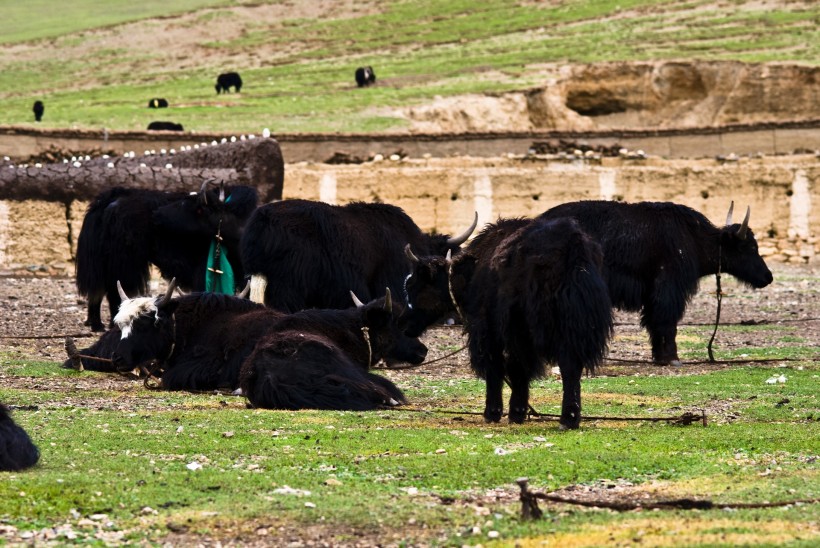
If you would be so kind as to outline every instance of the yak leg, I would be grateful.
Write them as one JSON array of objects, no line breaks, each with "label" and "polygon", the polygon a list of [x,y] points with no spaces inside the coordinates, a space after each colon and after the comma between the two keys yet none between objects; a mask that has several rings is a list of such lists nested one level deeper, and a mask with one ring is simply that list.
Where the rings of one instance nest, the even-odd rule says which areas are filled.
[{"label": "yak leg", "polygon": [[98,332],[106,330],[101,320],[101,308],[104,295],[104,291],[92,292],[88,295],[87,318],[83,325],[91,327],[92,331]]},{"label": "yak leg", "polygon": [[486,392],[484,416],[486,422],[499,422],[502,416],[503,410],[503,372],[500,367],[491,367],[487,370],[486,379]]},{"label": "yak leg", "polygon": [[509,402],[509,423],[523,423],[529,408],[528,402],[529,398],[529,382],[527,378],[520,375],[513,375],[511,372],[510,376],[511,394]]},{"label": "yak leg", "polygon": [[655,363],[661,365],[681,365],[678,357],[676,341],[677,325],[683,314],[686,304],[671,294],[665,295],[663,289],[670,284],[658,284],[653,297],[650,302],[644,304],[642,312],[641,323],[648,331],[652,348],[652,356]]},{"label": "yak leg", "polygon": [[571,364],[559,364],[559,368],[562,376],[563,390],[562,408],[559,426],[560,430],[575,429],[580,427],[581,409],[581,377],[582,371],[581,367],[576,367]]}]

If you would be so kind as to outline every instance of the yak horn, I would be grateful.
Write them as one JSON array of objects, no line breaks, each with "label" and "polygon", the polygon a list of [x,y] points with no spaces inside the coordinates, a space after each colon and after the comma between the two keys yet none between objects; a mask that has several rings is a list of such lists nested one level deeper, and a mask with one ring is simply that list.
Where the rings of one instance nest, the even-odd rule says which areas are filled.
[{"label": "yak horn", "polygon": [[730,205],[727,216],[726,222],[726,226],[730,226],[732,223],[734,201],[732,200],[730,203]]},{"label": "yak horn", "polygon": [[249,279],[246,284],[246,285],[242,291],[238,294],[237,293],[237,297],[244,299],[246,299],[250,293],[251,287],[251,283],[250,279]]},{"label": "yak horn", "polygon": [[119,295],[121,299],[121,300],[126,301],[124,300],[129,300],[129,298],[123,289],[119,280],[117,280],[116,284]]},{"label": "yak horn", "polygon": [[474,220],[471,226],[463,233],[459,236],[450,238],[446,241],[448,246],[459,246],[466,241],[473,232],[477,226],[478,220],[478,214],[479,213],[475,212]]},{"label": "yak horn", "polygon": [[357,296],[352,290],[350,290],[350,294],[355,305],[358,308],[365,306],[364,304]]},{"label": "yak horn", "polygon": [[220,203],[224,203],[225,201],[225,185],[224,180],[220,180],[220,186],[219,199]]},{"label": "yak horn", "polygon": [[445,258],[446,263],[448,264],[452,263],[452,250],[450,249],[448,249]]},{"label": "yak horn", "polygon": [[750,206],[747,206],[747,211],[744,219],[737,233],[738,237],[741,239],[745,239],[747,235],[748,231],[748,227],[750,218]]},{"label": "yak horn", "polygon": [[202,185],[199,192],[199,198],[203,205],[208,205],[207,198],[207,187],[212,184],[216,184],[216,179],[212,178],[208,178],[210,179],[205,180]]},{"label": "yak horn", "polygon": [[419,263],[420,261],[418,257],[412,252],[410,244],[406,244],[406,245],[404,249],[406,257],[412,262],[415,263]]},{"label": "yak horn", "polygon": [[163,307],[170,302],[172,295],[176,287],[176,279],[174,276],[169,283],[168,288],[165,295],[158,300],[157,300],[155,304],[158,309]]},{"label": "yak horn", "polygon": [[386,290],[384,309],[387,312],[392,314],[392,296],[389,287]]}]

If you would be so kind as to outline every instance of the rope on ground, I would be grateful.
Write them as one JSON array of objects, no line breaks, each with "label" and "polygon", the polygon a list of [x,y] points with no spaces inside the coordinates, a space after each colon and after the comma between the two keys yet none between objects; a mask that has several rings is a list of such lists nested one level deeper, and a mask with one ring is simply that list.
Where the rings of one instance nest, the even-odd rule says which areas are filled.
[{"label": "rope on ground", "polygon": [[547,493],[531,492],[528,486],[529,478],[523,477],[515,481],[521,489],[520,498],[522,505],[521,515],[523,520],[540,518],[543,514],[537,503],[538,499],[554,502],[588,507],[603,508],[619,511],[628,511],[640,509],[662,509],[687,510],[696,509],[700,510],[717,509],[752,509],[782,507],[809,504],[816,504],[820,502],[820,498],[758,503],[721,503],[703,499],[685,498],[662,500],[652,502],[630,501],[590,500],[575,499]]}]

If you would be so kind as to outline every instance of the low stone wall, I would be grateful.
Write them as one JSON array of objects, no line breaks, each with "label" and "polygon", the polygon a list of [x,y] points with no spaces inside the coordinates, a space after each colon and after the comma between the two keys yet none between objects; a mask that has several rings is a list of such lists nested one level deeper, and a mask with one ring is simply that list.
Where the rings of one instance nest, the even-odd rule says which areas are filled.
[{"label": "low stone wall", "polygon": [[[501,217],[534,215],[565,201],[592,199],[671,201],[686,204],[704,213],[716,225],[724,224],[729,203],[735,201],[735,221],[742,219],[746,205],[752,206],[751,224],[763,254],[769,261],[812,262],[820,253],[820,160],[814,154],[741,159],[735,162],[720,163],[714,160],[617,159],[561,161],[534,158],[462,158],[384,161],[353,165],[335,165],[307,163],[287,164],[283,197],[315,199],[340,204],[356,200],[389,202],[404,208],[424,230],[460,234],[478,211],[480,225]],[[0,272],[25,272],[73,275],[73,260],[77,237],[87,203],[75,201],[68,205],[46,201],[0,202]]]}]

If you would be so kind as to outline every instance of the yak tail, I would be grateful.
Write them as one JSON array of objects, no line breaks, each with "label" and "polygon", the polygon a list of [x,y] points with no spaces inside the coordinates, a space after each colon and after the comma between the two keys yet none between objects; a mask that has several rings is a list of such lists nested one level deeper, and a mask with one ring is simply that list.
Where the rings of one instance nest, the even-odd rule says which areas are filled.
[{"label": "yak tail", "polygon": [[0,404],[0,471],[17,471],[33,466],[38,462],[40,454],[38,449],[31,440],[26,432],[13,421],[6,407]]},{"label": "yak tail", "polygon": [[405,403],[405,398],[400,389],[387,379],[376,374],[364,372],[352,364],[336,364],[332,373],[323,367],[307,362],[297,362],[287,359],[268,359],[263,364],[246,362],[245,367],[251,366],[255,369],[249,374],[243,370],[242,391],[253,406],[262,408],[295,410],[300,409],[351,410],[361,411],[377,409],[383,405]]},{"label": "yak tail", "polygon": [[251,276],[250,285],[250,301],[257,303],[264,304],[265,300],[265,295],[267,284],[267,278],[261,274],[255,274]]},{"label": "yak tail", "polygon": [[106,258],[101,256],[100,247],[103,239],[104,221],[104,211],[108,201],[100,197],[90,205],[84,218],[78,238],[76,262],[76,281],[79,294],[85,296],[95,291],[100,292],[104,291],[106,281],[105,276],[105,270]]},{"label": "yak tail", "polygon": [[[607,286],[600,272],[599,249],[588,241],[580,238],[575,242],[573,237],[567,244],[563,274],[557,284],[548,291],[541,287],[541,296],[535,299],[534,313],[528,318],[535,344],[551,362],[556,362],[561,367],[583,368],[591,373],[603,361],[608,349],[608,345],[613,333],[613,318],[612,307]],[[547,323],[542,320],[549,317]]]}]

